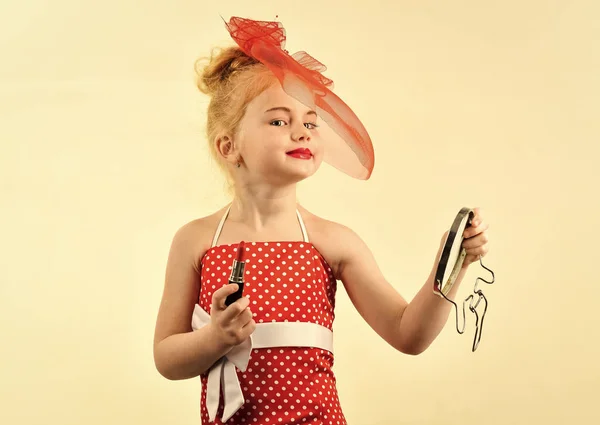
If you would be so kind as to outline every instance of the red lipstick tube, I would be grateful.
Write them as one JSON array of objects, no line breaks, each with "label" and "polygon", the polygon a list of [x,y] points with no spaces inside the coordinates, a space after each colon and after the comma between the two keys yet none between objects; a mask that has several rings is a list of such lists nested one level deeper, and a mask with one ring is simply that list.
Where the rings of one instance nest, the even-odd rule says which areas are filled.
[{"label": "red lipstick tube", "polygon": [[237,255],[236,259],[234,259],[232,267],[230,276],[228,280],[229,284],[238,284],[238,290],[234,293],[228,296],[225,302],[226,306],[228,306],[236,301],[242,297],[243,293],[244,279],[245,261],[243,260],[244,248],[244,243],[243,241],[238,245]]}]

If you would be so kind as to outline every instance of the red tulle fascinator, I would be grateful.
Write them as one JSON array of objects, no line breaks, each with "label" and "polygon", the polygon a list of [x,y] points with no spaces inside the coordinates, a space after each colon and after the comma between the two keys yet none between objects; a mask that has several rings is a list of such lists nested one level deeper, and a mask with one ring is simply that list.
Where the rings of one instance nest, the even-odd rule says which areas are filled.
[{"label": "red tulle fascinator", "polygon": [[374,166],[374,152],[370,137],[364,126],[348,105],[332,92],[333,81],[323,76],[321,72],[327,70],[324,65],[304,51],[300,51],[291,55],[284,49],[286,39],[285,30],[280,22],[257,21],[233,16],[226,25],[231,36],[244,53],[262,63],[276,76],[285,92],[316,112],[333,131],[330,135],[321,127],[325,150],[324,160],[332,166],[354,178],[366,180],[370,177]]}]

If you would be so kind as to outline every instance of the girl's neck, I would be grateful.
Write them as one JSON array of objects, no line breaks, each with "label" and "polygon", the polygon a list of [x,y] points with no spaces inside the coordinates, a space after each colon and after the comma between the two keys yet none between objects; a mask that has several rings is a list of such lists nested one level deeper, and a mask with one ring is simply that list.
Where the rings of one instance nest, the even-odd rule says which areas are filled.
[{"label": "girl's neck", "polygon": [[296,211],[297,207],[296,188],[295,186],[279,190],[262,191],[237,190],[232,203],[228,219],[258,231],[268,227],[277,226],[283,224],[290,224],[297,223]]}]

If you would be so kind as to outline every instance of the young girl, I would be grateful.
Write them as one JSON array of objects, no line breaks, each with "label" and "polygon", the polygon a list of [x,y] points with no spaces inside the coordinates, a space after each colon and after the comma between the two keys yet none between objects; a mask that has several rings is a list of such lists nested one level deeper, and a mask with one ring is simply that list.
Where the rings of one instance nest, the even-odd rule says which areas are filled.
[{"label": "young girl", "polygon": [[[318,119],[327,116],[331,125],[357,144],[367,155],[345,169],[351,175],[369,177],[368,138],[342,130],[349,121],[340,116],[353,118],[341,103],[323,103],[326,95],[313,104],[319,108],[309,108],[284,88],[291,79],[279,70],[288,71],[298,64],[281,47],[284,39],[281,25],[233,18],[228,27],[243,24],[253,40],[263,40],[262,44],[251,46],[234,37],[240,46],[223,49],[201,72],[199,88],[212,97],[208,110],[208,141],[212,155],[232,181],[233,202],[213,214],[184,224],[175,234],[168,259],[165,284],[155,331],[154,354],[156,367],[163,376],[172,380],[202,377],[201,412],[202,423],[259,424],[347,424],[339,402],[333,370],[332,334],[337,280],[341,281],[358,312],[385,341],[402,353],[418,355],[431,344],[445,324],[452,305],[432,292],[433,280],[445,233],[428,281],[409,304],[385,279],[368,247],[355,232],[345,226],[314,215],[296,202],[296,183],[315,174],[326,154],[338,153],[339,148],[320,137]],[[466,260],[449,297],[454,295],[469,264],[487,253],[487,226],[477,208],[470,228],[465,230]],[[227,283],[242,240],[244,268],[243,296],[228,306],[225,299],[236,292],[239,286]],[[296,82],[307,93],[314,89],[298,70]],[[273,29],[280,30],[274,44]]]}]

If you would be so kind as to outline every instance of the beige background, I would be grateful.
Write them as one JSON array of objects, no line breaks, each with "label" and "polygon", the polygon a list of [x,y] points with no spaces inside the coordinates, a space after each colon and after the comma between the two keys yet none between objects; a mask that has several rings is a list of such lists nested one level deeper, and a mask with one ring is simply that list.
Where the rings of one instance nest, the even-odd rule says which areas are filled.
[{"label": "beige background", "polygon": [[[462,206],[482,207],[490,226],[491,250],[484,262],[496,272],[496,285],[483,287],[490,302],[482,342],[476,354],[470,351],[475,320],[470,316],[466,335],[457,334],[453,315],[434,346],[417,358],[396,353],[361,320],[340,284],[335,330],[336,372],[344,411],[350,424],[533,424],[598,424],[597,398],[600,381],[598,315],[593,311],[600,295],[597,267],[600,205],[598,198],[600,32],[598,1],[396,1],[340,2],[158,1],[4,0],[0,9],[0,238],[0,327],[0,424],[199,424],[199,380],[168,382],[153,369],[152,337],[170,241],[176,229],[189,220],[209,214],[227,202],[223,180],[209,160],[202,129],[207,101],[194,87],[192,65],[213,46],[231,42],[219,15],[283,21],[290,51],[305,50],[326,64],[339,94],[357,112],[370,132],[376,151],[376,168],[369,182],[352,180],[326,165],[299,189],[300,201],[311,211],[354,228],[369,244],[386,276],[404,296],[411,299],[427,278],[440,238]],[[477,275],[488,276],[483,268],[472,267],[459,295],[467,296]]]}]

